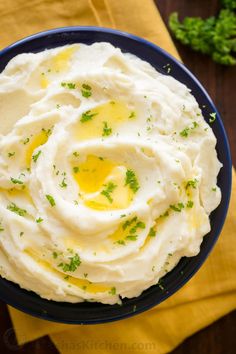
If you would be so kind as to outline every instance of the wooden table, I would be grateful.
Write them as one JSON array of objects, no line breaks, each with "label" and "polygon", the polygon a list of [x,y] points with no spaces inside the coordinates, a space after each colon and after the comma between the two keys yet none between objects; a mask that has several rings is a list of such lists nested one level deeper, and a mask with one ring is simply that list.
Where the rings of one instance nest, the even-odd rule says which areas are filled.
[{"label": "wooden table", "polygon": [[[236,82],[236,67],[232,68],[224,67],[213,63],[209,58],[193,52],[187,48],[175,42],[181,56],[187,67],[198,77],[209,93],[216,104],[222,116],[229,137],[234,165],[236,165],[236,121],[235,112],[236,90],[235,86]],[[234,354],[236,351],[236,311],[216,322],[207,328],[201,331],[189,338],[171,353],[174,354]],[[5,304],[0,301],[0,353],[5,354],[9,354],[14,351],[20,354],[52,354],[58,352],[47,336],[18,348],[14,338],[14,332],[12,328],[12,324]],[[216,13],[218,9],[219,1],[215,0],[155,0],[166,23],[170,12],[178,10],[182,19],[185,15],[206,17]],[[80,353],[75,350],[75,354]]]}]

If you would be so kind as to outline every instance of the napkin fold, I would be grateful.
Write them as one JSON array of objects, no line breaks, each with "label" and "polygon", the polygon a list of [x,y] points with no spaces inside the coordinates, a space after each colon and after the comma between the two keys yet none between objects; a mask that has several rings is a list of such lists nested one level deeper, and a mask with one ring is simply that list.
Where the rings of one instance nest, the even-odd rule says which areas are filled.
[{"label": "napkin fold", "polygon": [[[236,259],[234,251],[236,246],[235,234],[236,230],[236,180],[235,173],[233,170],[233,186],[230,207],[226,222],[217,244],[205,263],[194,277],[179,291],[163,303],[148,311],[134,317],[117,322],[98,325],[66,325],[49,322],[29,316],[9,306],[9,310],[19,344],[28,342],[48,334],[52,340],[62,354],[72,353],[91,354],[99,353],[108,354],[116,354],[120,352],[140,354],[146,351],[150,353],[161,354],[169,352],[187,337],[218,319],[236,308]],[[162,47],[177,58],[179,57],[155,5],[152,0],[37,0],[11,0],[7,1],[0,0],[1,30],[0,49],[23,37],[41,31],[57,27],[77,25],[93,25],[114,28],[136,34],[149,40]]]}]

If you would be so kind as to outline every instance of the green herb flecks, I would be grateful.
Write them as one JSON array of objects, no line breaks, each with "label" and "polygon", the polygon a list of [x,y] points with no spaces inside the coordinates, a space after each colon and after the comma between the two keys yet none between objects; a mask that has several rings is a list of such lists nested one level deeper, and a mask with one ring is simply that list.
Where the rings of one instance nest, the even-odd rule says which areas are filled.
[{"label": "green herb flecks", "polygon": [[129,116],[128,119],[131,119],[136,118],[136,113],[133,111],[132,111]]},{"label": "green herb flecks", "polygon": [[71,82],[62,82],[61,85],[62,87],[70,89],[75,89],[76,88],[76,84]]},{"label": "green herb flecks", "polygon": [[14,184],[18,184],[22,185],[23,183],[24,182],[18,179],[14,179],[16,178],[11,177],[11,182]]},{"label": "green herb flecks", "polygon": [[41,153],[41,151],[40,149],[37,153],[32,156],[32,158],[34,162],[35,163],[36,163]]},{"label": "green herb flecks", "polygon": [[80,121],[82,123],[84,123],[88,121],[91,121],[93,117],[97,115],[97,113],[91,113],[91,111],[89,110],[83,113],[82,114]]},{"label": "green herb flecks", "polygon": [[187,181],[186,186],[185,184],[185,189],[188,189],[190,187],[196,189],[196,188],[198,181],[196,178],[193,180],[191,180]]},{"label": "green herb flecks", "polygon": [[186,138],[189,136],[190,132],[199,126],[199,125],[195,120],[192,124],[192,126],[187,127],[180,132],[179,135]]},{"label": "green herb flecks", "polygon": [[115,189],[117,186],[112,182],[108,182],[108,184],[104,185],[105,189],[101,191],[101,195],[105,196],[111,204],[113,201],[113,200],[111,196],[111,194]]},{"label": "green herb flecks", "polygon": [[132,189],[134,193],[136,193],[140,187],[136,176],[133,170],[128,169],[126,172],[126,174],[125,185],[129,185],[130,189]]},{"label": "green herb flecks", "polygon": [[178,202],[180,203],[174,205],[170,205],[170,208],[175,211],[178,212],[182,212],[180,211],[184,208],[184,204],[182,202]]},{"label": "green herb flecks", "polygon": [[216,119],[216,112],[212,113],[210,113],[210,116],[209,123],[213,123]]},{"label": "green herb flecks", "polygon": [[8,155],[9,158],[13,157],[15,154],[15,152],[11,152],[13,153],[9,152]]},{"label": "green herb flecks", "polygon": [[64,272],[72,272],[76,271],[76,269],[80,266],[81,262],[79,255],[76,253],[73,257],[69,257],[70,262],[68,263],[63,263],[63,262],[58,265],[58,267],[61,267]]},{"label": "green herb flecks", "polygon": [[108,136],[112,134],[112,128],[110,128],[108,127],[108,123],[107,122],[103,122],[104,127],[103,125],[103,131],[102,136]]},{"label": "green herb flecks", "polygon": [[114,295],[116,295],[116,288],[114,287],[112,287],[109,292],[109,294]]},{"label": "green herb flecks", "polygon": [[62,181],[59,185],[61,188],[66,188],[67,187],[66,178],[65,176]]},{"label": "green herb flecks", "polygon": [[52,207],[56,205],[54,198],[50,195],[46,194],[48,195],[45,196],[48,201]]},{"label": "green herb flecks", "polygon": [[27,212],[26,210],[19,207],[14,203],[13,202],[7,206],[7,209],[23,217],[26,216]]},{"label": "green herb flecks", "polygon": [[90,85],[83,83],[85,84],[82,84],[81,92],[83,97],[88,98],[92,95],[92,89]]},{"label": "green herb flecks", "polygon": [[40,217],[36,219],[36,223],[40,223],[44,220]]},{"label": "green herb flecks", "polygon": [[80,170],[78,166],[74,166],[76,167],[73,167],[73,171],[75,174],[79,172]]},{"label": "green herb flecks", "polygon": [[151,237],[155,237],[156,236],[156,232],[154,228],[152,227],[151,226],[148,236]]},{"label": "green herb flecks", "polygon": [[187,208],[192,208],[194,204],[194,202],[190,200],[189,200],[186,205]]}]

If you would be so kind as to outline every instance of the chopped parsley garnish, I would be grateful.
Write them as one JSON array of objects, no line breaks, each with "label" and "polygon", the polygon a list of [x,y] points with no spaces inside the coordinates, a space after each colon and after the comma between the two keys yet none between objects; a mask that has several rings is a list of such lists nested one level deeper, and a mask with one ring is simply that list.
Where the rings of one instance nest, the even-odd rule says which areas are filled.
[{"label": "chopped parsley garnish", "polygon": [[106,187],[105,189],[101,191],[101,194],[105,196],[111,204],[113,201],[113,200],[110,194],[114,191],[117,186],[118,185],[116,185],[112,182],[107,182],[109,183],[103,186]]},{"label": "chopped parsley garnish", "polygon": [[62,87],[70,89],[75,89],[76,88],[76,84],[74,83],[68,82],[70,83],[62,82],[61,85]]},{"label": "chopped parsley garnish", "polygon": [[14,203],[13,202],[7,206],[7,209],[19,215],[20,216],[26,216],[27,212],[26,210],[19,207]]},{"label": "chopped parsley garnish", "polygon": [[84,277],[87,278],[88,274],[89,273],[84,273]]},{"label": "chopped parsley garnish", "polygon": [[199,181],[195,178],[196,179],[187,181],[185,188],[185,189],[189,189],[187,188],[191,187],[195,189],[196,189],[196,186],[198,182]]},{"label": "chopped parsley garnish", "polygon": [[187,208],[192,208],[194,204],[194,202],[190,200],[189,200],[186,205]]},{"label": "chopped parsley garnish", "polygon": [[73,151],[73,155],[76,157],[79,157],[79,153],[75,151],[74,153]]},{"label": "chopped parsley garnish", "polygon": [[109,292],[109,294],[114,295],[116,295],[116,288],[114,287],[113,286]]},{"label": "chopped parsley garnish", "polygon": [[102,136],[108,136],[112,134],[112,128],[110,128],[108,127],[108,123],[107,122],[103,122],[104,126],[103,127],[103,131]]},{"label": "chopped parsley garnish", "polygon": [[54,259],[56,259],[58,256],[58,254],[55,250],[52,254]]},{"label": "chopped parsley garnish", "polygon": [[114,243],[116,243],[121,245],[125,245],[125,241],[123,240],[119,240]]},{"label": "chopped parsley garnish", "polygon": [[40,223],[44,220],[40,217],[36,219],[36,223]]},{"label": "chopped parsley garnish", "polygon": [[136,117],[136,113],[133,111],[132,111],[129,116],[128,118],[131,119]]},{"label": "chopped parsley garnish", "polygon": [[22,186],[23,182],[21,180],[17,179],[11,177],[11,182],[15,184],[21,184]]},{"label": "chopped parsley garnish", "polygon": [[8,155],[9,158],[13,157],[15,154],[15,152],[11,152],[13,153],[9,152]]},{"label": "chopped parsley garnish", "polygon": [[24,141],[23,139],[23,144],[25,145],[31,140],[27,137]]},{"label": "chopped parsley garnish", "polygon": [[42,128],[42,130],[48,138],[52,133],[53,127],[48,129]]},{"label": "chopped parsley garnish", "polygon": [[216,119],[216,112],[212,113],[210,113],[210,117],[211,117],[209,120],[210,123],[213,123]]},{"label": "chopped parsley garnish", "polygon": [[54,198],[50,195],[46,195],[46,197],[48,201],[52,207],[56,205]]},{"label": "chopped parsley garnish", "polygon": [[58,267],[62,267],[62,270],[65,272],[73,272],[80,266],[81,262],[79,255],[76,253],[73,257],[69,257],[70,262],[68,263],[60,263],[58,266]]},{"label": "chopped parsley garnish", "polygon": [[178,212],[182,212],[180,211],[184,208],[184,204],[180,202],[178,204],[174,205],[170,205],[170,208],[175,211]]},{"label": "chopped parsley garnish", "polygon": [[122,226],[123,230],[124,230],[129,226],[133,224],[133,223],[137,221],[137,216],[136,216],[130,220],[126,220],[124,224]]},{"label": "chopped parsley garnish", "polygon": [[156,232],[153,227],[151,227],[148,235],[150,237],[155,237],[156,236]]},{"label": "chopped parsley garnish", "polygon": [[213,186],[212,191],[216,192],[216,187],[214,187]]},{"label": "chopped parsley garnish", "polygon": [[62,181],[59,185],[61,188],[66,188],[67,187],[67,183],[65,182],[66,180],[65,176]]},{"label": "chopped parsley garnish", "polygon": [[0,232],[4,231],[4,227],[3,229],[2,224],[0,221]]},{"label": "chopped parsley garnish", "polygon": [[73,167],[73,171],[74,173],[78,173],[79,172],[79,168],[80,167],[77,166]]},{"label": "chopped parsley garnish", "polygon": [[91,86],[90,86],[87,84],[82,84],[81,92],[83,97],[88,98],[92,95],[92,91],[90,90],[92,90]]},{"label": "chopped parsley garnish", "polygon": [[194,121],[192,126],[188,127],[187,127],[180,132],[179,135],[183,137],[187,138],[189,134],[191,131],[192,130],[198,127],[200,125],[195,121]]},{"label": "chopped parsley garnish", "polygon": [[84,123],[88,121],[93,120],[91,119],[99,113],[90,113],[91,111],[89,110],[83,113],[82,114],[80,121],[82,123]]},{"label": "chopped parsley garnish", "polygon": [[39,150],[36,154],[32,156],[32,160],[33,158],[34,163],[36,163],[41,153],[41,150]]},{"label": "chopped parsley garnish", "polygon": [[140,187],[136,176],[133,170],[129,170],[129,168],[126,172],[126,174],[125,185],[129,185],[130,189],[132,189],[134,193],[137,192]]},{"label": "chopped parsley garnish", "polygon": [[169,216],[169,212],[167,209],[167,211],[159,216],[159,218],[169,217],[167,216]]},{"label": "chopped parsley garnish", "polygon": [[136,241],[137,239],[137,235],[129,235],[125,237],[127,238],[125,239],[132,241]]},{"label": "chopped parsley garnish", "polygon": [[21,238],[24,234],[25,233],[21,231],[20,234],[20,236]]}]

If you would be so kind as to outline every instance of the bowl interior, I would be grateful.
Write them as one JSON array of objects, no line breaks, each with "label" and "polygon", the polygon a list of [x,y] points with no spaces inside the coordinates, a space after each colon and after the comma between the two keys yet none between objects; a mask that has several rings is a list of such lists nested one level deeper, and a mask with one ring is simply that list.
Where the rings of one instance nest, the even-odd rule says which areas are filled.
[{"label": "bowl interior", "polygon": [[219,160],[224,164],[218,176],[218,183],[222,192],[222,202],[210,216],[211,224],[211,231],[204,237],[200,252],[197,256],[189,258],[182,258],[176,267],[162,279],[161,286],[153,286],[145,291],[137,298],[123,299],[123,305],[105,305],[97,303],[80,303],[76,304],[60,303],[43,299],[34,293],[22,289],[16,284],[0,278],[0,297],[9,304],[29,314],[49,320],[67,323],[98,323],[112,321],[127,317],[142,312],[163,301],[186,283],[199,268],[207,257],[218,237],[225,219],[228,207],[231,188],[231,162],[228,141],[221,119],[213,103],[204,89],[194,76],[179,62],[162,49],[142,39],[127,33],[112,30],[93,27],[68,27],[40,33],[22,40],[16,43],[0,52],[0,72],[4,69],[9,60],[18,54],[28,52],[37,52],[56,47],[78,42],[88,44],[95,42],[109,42],[124,52],[129,52],[136,55],[140,58],[147,61],[163,74],[167,74],[166,63],[171,70],[170,75],[189,87],[202,109],[205,120],[209,122],[209,113],[217,112],[217,118],[212,127],[217,140],[217,151]]}]

